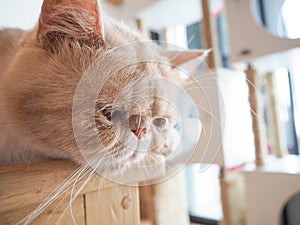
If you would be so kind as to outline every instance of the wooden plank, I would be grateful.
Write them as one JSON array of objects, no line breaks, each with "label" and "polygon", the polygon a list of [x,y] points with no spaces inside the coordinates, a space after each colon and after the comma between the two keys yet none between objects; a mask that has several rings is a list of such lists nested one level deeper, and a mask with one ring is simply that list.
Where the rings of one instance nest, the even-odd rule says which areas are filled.
[{"label": "wooden plank", "polygon": [[98,192],[87,193],[85,196],[86,218],[86,225],[120,225],[118,224],[127,225],[136,225],[140,224],[139,208],[138,193],[138,187],[118,186],[120,187],[115,187]]},{"label": "wooden plank", "polygon": [[141,197],[140,200],[140,204],[141,212],[140,210],[142,220],[146,220],[151,221],[152,224],[156,225],[156,220],[155,203],[154,199],[155,193],[155,185],[146,185],[148,186],[144,186],[140,187],[139,192]]},{"label": "wooden plank", "polygon": [[70,203],[69,196],[62,201],[61,202],[60,198],[53,204],[50,205],[40,216],[36,218],[32,224],[40,225],[41,224],[55,224],[59,225],[80,224],[85,224],[85,218],[84,201],[82,196],[77,197],[72,203],[72,205],[71,210],[69,206]]},{"label": "wooden plank", "polygon": [[[77,184],[73,186],[77,177],[69,177],[76,171],[77,166],[67,161],[53,161],[49,162],[36,163],[23,165],[1,166],[0,169],[0,200],[1,204],[0,211],[0,224],[15,224],[39,206],[44,200],[48,196],[59,186],[69,180],[70,184],[64,188],[65,192],[57,196],[56,200],[43,212],[41,216],[37,218],[34,224],[41,224],[41,221],[47,221],[49,217],[50,221],[58,220],[66,208],[66,212],[63,216],[60,224],[73,224],[73,222],[70,211],[68,208],[71,190],[75,194],[82,186],[85,179],[77,182]],[[83,195],[86,193],[98,190],[100,188],[104,190],[111,187],[118,187],[118,185],[105,180],[97,175],[93,175],[87,184],[80,192],[77,198],[72,204],[76,221],[79,221],[78,224],[84,224],[84,204]]]}]

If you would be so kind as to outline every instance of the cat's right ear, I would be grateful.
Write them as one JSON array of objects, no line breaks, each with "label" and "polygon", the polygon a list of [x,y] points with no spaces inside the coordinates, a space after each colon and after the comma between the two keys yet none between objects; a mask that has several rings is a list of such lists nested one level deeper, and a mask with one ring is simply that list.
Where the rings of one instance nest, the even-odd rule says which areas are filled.
[{"label": "cat's right ear", "polygon": [[44,0],[39,21],[37,36],[38,42],[45,48],[52,48],[65,38],[78,41],[79,44],[90,47],[102,45],[105,45],[104,32],[102,20],[102,14],[101,9],[98,4],[97,0]]},{"label": "cat's right ear", "polygon": [[195,58],[199,58],[200,60],[204,60],[212,50],[210,49],[205,49],[201,50],[189,50],[185,51],[169,50],[164,50],[163,53],[169,60],[171,64],[174,68],[181,65]]}]

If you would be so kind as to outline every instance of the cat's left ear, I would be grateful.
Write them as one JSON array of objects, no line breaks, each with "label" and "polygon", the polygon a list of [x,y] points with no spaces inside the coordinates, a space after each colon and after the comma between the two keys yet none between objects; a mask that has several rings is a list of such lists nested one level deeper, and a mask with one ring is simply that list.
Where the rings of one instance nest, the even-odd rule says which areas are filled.
[{"label": "cat's left ear", "polygon": [[98,4],[97,0],[44,0],[39,21],[37,36],[38,42],[42,44],[43,47],[50,47],[54,46],[60,41],[67,37],[72,40],[76,40],[81,44],[87,45],[90,47],[101,44],[104,45],[105,43],[101,9]]},{"label": "cat's left ear", "polygon": [[183,51],[169,50],[165,50],[163,54],[168,58],[170,62],[173,67],[176,67],[189,61],[195,58],[200,58],[200,60],[202,60],[207,57],[207,56],[211,51],[211,49],[207,49],[209,50],[191,50]]}]

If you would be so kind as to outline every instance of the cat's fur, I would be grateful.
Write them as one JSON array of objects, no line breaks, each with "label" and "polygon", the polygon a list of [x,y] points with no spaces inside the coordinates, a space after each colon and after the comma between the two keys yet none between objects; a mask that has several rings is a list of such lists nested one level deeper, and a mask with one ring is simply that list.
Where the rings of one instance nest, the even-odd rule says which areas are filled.
[{"label": "cat's fur", "polygon": [[[45,0],[43,6],[38,26],[31,32],[8,29],[0,31],[0,164],[6,164],[26,162],[48,159],[69,159],[79,164],[85,163],[74,138],[72,123],[72,106],[76,89],[81,78],[90,65],[110,50],[129,43],[139,42],[143,40],[138,33],[133,32],[123,25],[105,16],[98,7],[97,1],[91,0]],[[135,161],[136,154],[127,155],[122,153],[125,149],[119,148],[112,127],[107,110],[122,91],[132,82],[144,77],[152,77],[165,78],[173,82],[177,80],[177,73],[173,67],[192,58],[203,55],[204,51],[186,52],[166,52],[153,43],[143,54],[150,54],[159,62],[167,62],[171,64],[151,63],[142,63],[123,69],[108,82],[104,86],[95,105],[95,118],[99,136],[107,150],[107,154],[112,157]],[[154,118],[167,117],[170,126],[160,133],[167,141],[150,153],[164,155],[163,148],[172,148],[166,145],[170,142],[168,131],[173,125],[173,115],[166,104],[162,103],[153,93],[152,104],[146,107],[151,108],[151,117],[141,116],[139,122],[145,120],[143,127],[149,124]],[[130,137],[139,139],[139,134],[133,135],[137,128],[131,128]],[[127,54],[141,54],[141,49],[134,49]],[[131,116],[141,115],[132,107],[133,112],[126,112]],[[136,89],[143,92],[146,87],[140,87]],[[137,121],[131,126],[137,126]]]}]

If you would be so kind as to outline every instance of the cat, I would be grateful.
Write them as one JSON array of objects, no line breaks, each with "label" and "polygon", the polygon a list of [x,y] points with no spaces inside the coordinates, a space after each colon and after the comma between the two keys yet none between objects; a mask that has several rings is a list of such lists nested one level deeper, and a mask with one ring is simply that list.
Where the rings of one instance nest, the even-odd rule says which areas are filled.
[{"label": "cat", "polygon": [[[97,171],[109,173],[124,173],[132,167],[153,164],[164,160],[178,149],[180,138],[175,128],[178,114],[172,100],[172,92],[182,84],[176,67],[196,57],[204,58],[209,51],[203,50],[164,50],[155,43],[147,41],[137,32],[130,29],[120,22],[114,20],[103,13],[100,4],[95,0],[44,0],[38,24],[32,31],[16,29],[2,29],[0,33],[0,165],[7,165],[19,163],[28,163],[54,159],[69,159],[82,168],[74,172],[74,179],[83,174],[87,167],[93,167],[92,172]],[[59,189],[46,200],[31,214],[22,221],[28,224],[49,204],[62,192],[63,188]]]},{"label": "cat", "polygon": [[[0,31],[0,48],[1,52],[0,61],[0,164],[4,165],[54,159],[68,159],[80,165],[85,164],[86,160],[83,156],[74,137],[72,122],[72,114],[74,97],[79,83],[84,73],[89,69],[92,74],[91,65],[108,53],[115,64],[127,59],[126,55],[120,58],[120,53],[114,49],[130,43],[138,43],[131,46],[128,55],[151,55],[153,61],[136,63],[115,73],[103,86],[95,102],[94,121],[89,118],[82,118],[82,123],[86,123],[86,129],[96,129],[104,151],[107,161],[101,161],[109,169],[122,169],[125,161],[127,166],[136,163],[142,162],[147,155],[154,155],[166,156],[172,149],[170,143],[171,135],[176,119],[171,107],[156,94],[157,90],[168,93],[158,81],[155,88],[149,88],[139,85],[126,92],[126,87],[142,78],[162,78],[178,84],[178,74],[175,67],[191,59],[205,55],[205,50],[183,51],[165,51],[154,43],[147,42],[146,47],[137,44],[145,41],[138,33],[129,29],[125,25],[110,18],[103,13],[97,1],[93,0],[45,0],[42,7],[41,13],[37,27],[31,31],[25,31],[17,29],[5,29]],[[142,154],[134,150],[129,150],[120,142],[129,139],[138,146],[139,141],[147,138],[153,143],[157,138],[164,139],[159,145],[147,152]],[[144,103],[135,102],[134,93],[147,92],[148,98]],[[118,114],[123,115],[122,120],[119,124],[112,121],[112,117]],[[120,94],[125,96],[119,105],[114,103]],[[112,64],[102,66],[102,70],[110,71]],[[94,71],[95,75],[104,72]],[[118,136],[116,130],[117,125],[119,130]],[[93,121],[95,126],[90,128]]]}]

